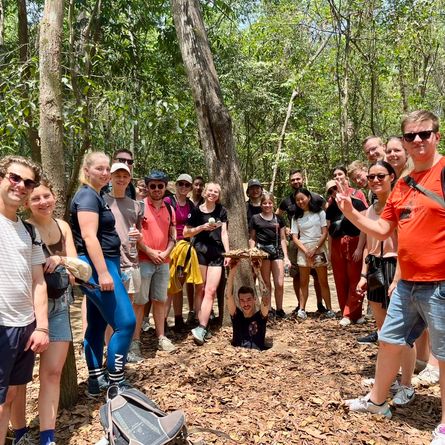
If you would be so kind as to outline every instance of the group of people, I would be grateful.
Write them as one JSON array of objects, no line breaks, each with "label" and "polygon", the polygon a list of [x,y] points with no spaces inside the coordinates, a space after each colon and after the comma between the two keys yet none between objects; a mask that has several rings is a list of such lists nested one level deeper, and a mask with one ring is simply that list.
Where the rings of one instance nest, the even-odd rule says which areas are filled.
[{"label": "group of people", "polygon": [[[253,261],[253,274],[259,280],[261,299],[258,303],[255,289],[245,285],[233,290],[238,261],[223,256],[229,249],[227,209],[220,203],[221,185],[183,173],[176,179],[174,193],[167,192],[168,176],[157,169],[133,183],[133,152],[123,149],[114,153],[111,160],[104,152],[92,152],[85,155],[80,174],[80,186],[70,204],[70,224],[54,217],[56,194],[39,166],[26,158],[11,155],[0,160],[0,236],[7,261],[0,264],[3,279],[0,288],[0,353],[3,357],[0,375],[0,444],[4,443],[9,421],[15,431],[15,445],[30,443],[25,419],[26,385],[31,379],[35,353],[41,353],[39,405],[40,445],[55,445],[55,423],[58,405],[61,372],[72,336],[69,322],[70,286],[60,298],[47,298],[45,275],[64,264],[64,257],[77,257],[91,266],[92,278],[81,286],[84,299],[84,352],[89,374],[87,395],[99,397],[112,383],[122,390],[131,385],[125,378],[125,363],[142,361],[141,334],[151,309],[159,349],[170,353],[177,348],[166,335],[167,319],[172,304],[176,330],[190,329],[196,345],[202,345],[212,335],[209,328],[215,299],[224,287],[223,267],[230,267],[224,293],[233,325],[232,345],[265,350],[266,322],[271,313],[277,319],[287,318],[283,308],[284,275],[289,271],[298,303],[293,315],[305,321],[310,280],[313,276],[318,311],[326,318],[335,318],[328,280],[328,267],[331,263],[343,327],[364,322],[362,305],[366,294],[378,329],[360,342],[380,341],[375,382],[369,395],[346,402],[350,409],[392,416],[386,398],[400,368],[402,377],[396,385],[393,404],[405,405],[414,399],[412,379],[417,354],[429,363],[423,372],[445,379],[443,333],[445,326],[441,302],[445,296],[445,244],[443,187],[445,162],[436,149],[440,139],[438,117],[424,109],[407,115],[402,122],[402,137],[390,137],[385,145],[379,137],[370,136],[362,143],[369,165],[356,160],[347,167],[337,166],[326,186],[326,198],[308,190],[302,170],[291,170],[289,178],[292,191],[276,208],[274,195],[264,191],[259,179],[248,181],[246,209],[249,229],[249,246],[267,252],[267,258]],[[434,432],[433,445],[445,444],[445,417]],[[23,205],[28,212],[27,222],[36,228],[36,240],[17,213]],[[189,309],[186,322],[183,317],[183,292],[185,288]],[[272,289],[276,308],[271,307]],[[445,393],[441,397],[445,413]],[[353,189],[350,179],[359,187]]]}]

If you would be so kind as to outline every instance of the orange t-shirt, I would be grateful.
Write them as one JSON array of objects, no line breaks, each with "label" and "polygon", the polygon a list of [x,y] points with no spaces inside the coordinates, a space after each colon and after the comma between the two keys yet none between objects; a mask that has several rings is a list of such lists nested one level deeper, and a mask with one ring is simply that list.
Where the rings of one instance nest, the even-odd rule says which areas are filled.
[{"label": "orange t-shirt", "polygon": [[[397,223],[398,231],[398,259],[401,270],[401,278],[405,280],[427,282],[445,280],[445,209],[433,200],[422,193],[408,186],[402,178],[397,183],[389,198],[381,215],[382,219]],[[431,169],[420,172],[411,172],[410,175],[417,183],[443,197],[440,175],[442,170],[445,166],[445,157],[442,157]]]},{"label": "orange t-shirt", "polygon": [[[175,214],[173,208],[171,218],[170,213],[164,201],[159,209],[154,207],[149,197],[144,200],[144,217],[142,223],[142,235],[144,244],[149,247],[155,250],[163,251],[167,249],[169,241],[170,229],[171,225],[176,225]],[[140,251],[139,256],[140,261],[150,262],[150,260],[144,252]],[[169,260],[168,256],[164,262],[168,264]]]}]

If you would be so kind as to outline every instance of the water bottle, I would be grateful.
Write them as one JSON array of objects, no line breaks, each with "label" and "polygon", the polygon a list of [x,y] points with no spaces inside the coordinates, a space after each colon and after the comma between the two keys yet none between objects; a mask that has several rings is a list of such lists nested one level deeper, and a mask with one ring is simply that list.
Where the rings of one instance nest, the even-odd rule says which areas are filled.
[{"label": "water bottle", "polygon": [[133,225],[130,229],[128,237],[128,241],[129,253],[131,256],[136,256],[138,253],[137,245],[137,241],[134,237],[130,235],[131,231],[136,228],[134,223]]}]

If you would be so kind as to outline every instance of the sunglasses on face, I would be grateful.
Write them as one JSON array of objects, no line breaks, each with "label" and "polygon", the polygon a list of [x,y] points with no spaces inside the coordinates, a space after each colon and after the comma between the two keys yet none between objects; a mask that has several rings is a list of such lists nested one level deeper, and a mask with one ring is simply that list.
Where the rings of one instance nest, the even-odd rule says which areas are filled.
[{"label": "sunglasses on face", "polygon": [[191,187],[191,184],[185,181],[180,181],[176,183],[178,184],[177,185],[180,187]]},{"label": "sunglasses on face", "polygon": [[20,175],[10,172],[5,175],[8,179],[11,184],[13,185],[17,185],[23,182],[25,189],[33,191],[32,190],[40,185],[39,184],[39,183],[31,179],[23,179]]},{"label": "sunglasses on face", "polygon": [[389,176],[389,174],[386,174],[381,173],[377,174],[371,174],[367,175],[367,179],[370,181],[374,181],[377,177],[378,181],[382,181],[386,176]]},{"label": "sunglasses on face", "polygon": [[119,158],[116,158],[117,161],[121,163],[125,163],[130,166],[134,164],[134,160],[130,159],[122,158],[117,157]]},{"label": "sunglasses on face", "polygon": [[431,134],[435,132],[432,130],[427,130],[429,131],[424,131],[408,133],[404,133],[403,136],[406,142],[413,142],[417,135],[423,141],[424,141],[430,138]]},{"label": "sunglasses on face", "polygon": [[152,190],[159,189],[157,190],[161,190],[164,189],[165,185],[163,184],[149,184],[149,188]]}]

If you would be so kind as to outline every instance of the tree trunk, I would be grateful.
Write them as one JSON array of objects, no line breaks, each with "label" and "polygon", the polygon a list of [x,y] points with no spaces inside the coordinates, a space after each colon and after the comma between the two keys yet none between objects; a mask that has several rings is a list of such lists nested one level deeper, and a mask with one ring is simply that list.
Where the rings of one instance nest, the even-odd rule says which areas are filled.
[{"label": "tree trunk", "polygon": [[4,44],[4,21],[5,17],[4,10],[4,5],[3,0],[0,0],[0,51],[1,51]]},{"label": "tree trunk", "polygon": [[[21,94],[25,103],[29,103],[29,87],[28,87],[31,76],[29,60],[29,38],[27,16],[26,0],[17,0],[18,18],[18,30],[19,52],[19,59],[21,64],[26,68],[22,70],[21,77],[23,86]],[[39,143],[39,136],[38,131],[33,122],[33,115],[31,107],[29,107],[29,112],[24,118],[27,124],[27,134],[31,150],[31,156],[34,161],[41,162],[41,155]]]},{"label": "tree trunk", "polygon": [[[214,64],[198,0],[172,0],[172,9],[175,26],[181,52],[195,104],[201,145],[204,152],[210,180],[221,183],[222,191],[221,199],[227,209],[229,218],[229,232],[230,248],[246,248],[248,244],[245,200],[232,130],[232,122],[227,109],[224,104],[219,81]],[[248,281],[252,278],[246,276],[242,278]]]},{"label": "tree trunk", "polygon": [[[56,214],[60,215],[64,214],[66,202],[65,185],[65,166],[63,150],[62,94],[61,96],[61,50],[64,4],[63,0],[45,0],[44,12],[40,28],[40,101],[40,131],[42,162],[43,169],[49,176],[57,195]],[[73,348],[71,344],[61,383],[61,406],[67,407],[76,402],[78,393],[77,376]]]}]

